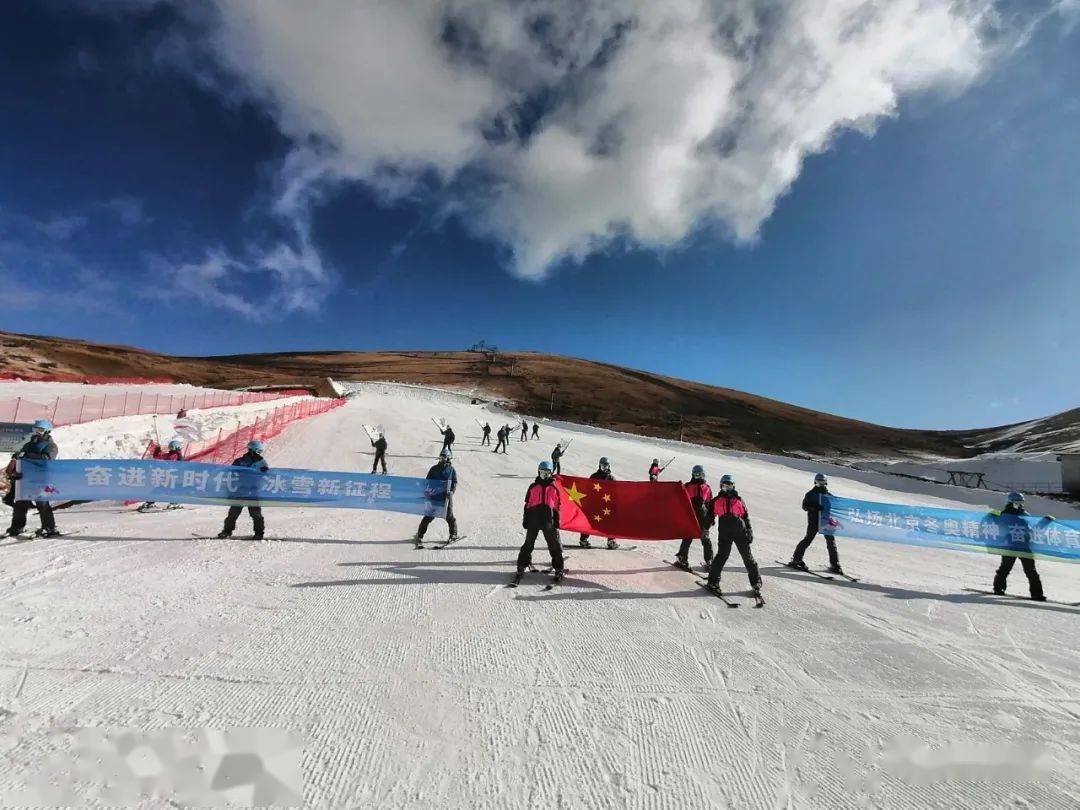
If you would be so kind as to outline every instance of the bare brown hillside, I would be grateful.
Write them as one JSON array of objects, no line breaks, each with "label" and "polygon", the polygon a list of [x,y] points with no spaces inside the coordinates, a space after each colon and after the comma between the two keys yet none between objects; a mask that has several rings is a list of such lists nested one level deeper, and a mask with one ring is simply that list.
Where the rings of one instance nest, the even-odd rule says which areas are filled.
[{"label": "bare brown hillside", "polygon": [[613,429],[745,450],[851,456],[924,452],[958,456],[972,455],[973,438],[993,431],[942,432],[895,429],[826,414],[731,389],[720,388],[586,360],[533,353],[429,352],[304,352],[210,357],[174,357],[122,346],[108,346],[67,339],[0,333],[0,372],[33,375],[56,373],[126,377],[168,377],[180,382],[221,387],[285,384],[317,385],[328,377],[343,380],[384,380],[454,387],[512,402],[523,413],[603,426]]}]

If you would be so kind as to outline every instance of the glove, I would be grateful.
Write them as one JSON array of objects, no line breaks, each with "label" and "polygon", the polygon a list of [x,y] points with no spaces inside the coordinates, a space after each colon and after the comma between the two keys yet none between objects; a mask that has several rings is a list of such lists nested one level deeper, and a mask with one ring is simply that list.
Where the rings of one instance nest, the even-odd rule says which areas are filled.
[{"label": "glove", "polygon": [[1057,519],[1052,515],[1046,515],[1045,518],[1048,521],[1054,521]]}]

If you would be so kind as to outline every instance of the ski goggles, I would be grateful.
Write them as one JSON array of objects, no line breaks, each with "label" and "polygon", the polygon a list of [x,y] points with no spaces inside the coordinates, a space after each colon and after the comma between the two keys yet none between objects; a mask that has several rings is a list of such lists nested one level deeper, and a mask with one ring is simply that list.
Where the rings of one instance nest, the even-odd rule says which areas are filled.
[{"label": "ski goggles", "polygon": [[550,479],[553,475],[553,471],[549,470],[538,470],[538,477],[544,480]]},{"label": "ski goggles", "polygon": [[735,489],[735,485],[733,483],[729,483],[725,482],[720,484],[720,489],[724,491],[730,491]]}]

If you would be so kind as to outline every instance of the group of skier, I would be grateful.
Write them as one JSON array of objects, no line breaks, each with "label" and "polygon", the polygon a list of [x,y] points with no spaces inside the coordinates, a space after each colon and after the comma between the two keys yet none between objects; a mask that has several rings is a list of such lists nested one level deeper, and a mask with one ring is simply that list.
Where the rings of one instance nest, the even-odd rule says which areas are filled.
[{"label": "group of skier", "polygon": [[[706,586],[721,595],[720,578],[733,546],[739,551],[754,596],[761,602],[762,577],[751,550],[754,535],[748,506],[737,490],[733,475],[722,475],[716,494],[710,488],[702,465],[694,465],[690,481],[684,484],[700,529],[699,537],[682,539],[673,565],[692,572],[689,556],[694,539],[700,540],[707,575]],[[565,573],[564,557],[559,536],[561,493],[555,481],[566,446],[559,442],[551,453],[551,460],[539,463],[536,477],[526,491],[522,525],[527,534],[518,555],[515,584],[531,566],[531,556],[537,537],[542,534],[550,552],[555,582],[561,581]],[[829,494],[827,476],[819,472],[800,505],[807,516],[806,533],[796,546],[787,567],[808,571],[803,558],[819,531],[823,496]],[[452,460],[455,435],[450,425],[441,428],[443,443],[437,463],[430,468],[425,478],[447,483],[446,514],[451,543],[460,538],[452,500],[457,488],[457,474]],[[56,460],[59,450],[52,436],[52,423],[43,419],[34,423],[31,437],[13,456],[6,473],[13,483],[22,476],[15,469],[16,460]],[[41,521],[40,537],[59,537],[50,501],[15,500],[15,488],[11,485],[3,500],[14,511],[7,536],[23,534],[30,506],[36,507]],[[262,442],[254,439],[232,465],[269,472]],[[1046,601],[1033,558],[1019,557],[1034,601]],[[1008,576],[1018,557],[1004,554],[994,579],[993,593],[1004,595]],[[824,534],[830,573],[844,576],[834,535]],[[154,459],[183,461],[183,443],[174,438],[165,451],[155,447]],[[1023,493],[1012,492],[1000,514],[1026,516]],[[383,433],[370,441],[375,450],[374,474],[380,463],[385,474],[387,442]],[[218,539],[230,538],[244,507],[231,506]],[[248,506],[256,540],[264,537],[265,523],[260,506]],[[590,479],[615,481],[607,456],[601,457]],[[419,547],[434,517],[424,516],[413,539]],[[654,458],[649,470],[649,481],[656,481],[664,468]],[[511,429],[507,424],[498,431],[500,447],[506,447]],[[490,425],[484,424],[482,444],[490,444]],[[591,548],[590,535],[582,533],[578,545]],[[616,539],[606,538],[607,549],[619,549]],[[527,422],[521,421],[522,441],[526,440]],[[139,510],[149,510],[155,503],[148,500]],[[712,526],[716,527],[715,554],[711,534]],[[538,424],[533,425],[534,436],[538,436]]]}]

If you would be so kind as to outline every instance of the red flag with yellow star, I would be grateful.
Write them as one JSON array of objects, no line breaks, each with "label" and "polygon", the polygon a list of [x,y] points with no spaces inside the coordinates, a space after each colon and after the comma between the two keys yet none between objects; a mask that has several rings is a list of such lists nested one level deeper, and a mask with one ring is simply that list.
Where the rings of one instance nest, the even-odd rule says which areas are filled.
[{"label": "red flag with yellow star", "polygon": [[560,529],[599,536],[640,540],[666,540],[699,537],[701,532],[693,507],[683,485],[678,482],[622,482],[558,475],[556,479],[562,496],[560,512]]}]

